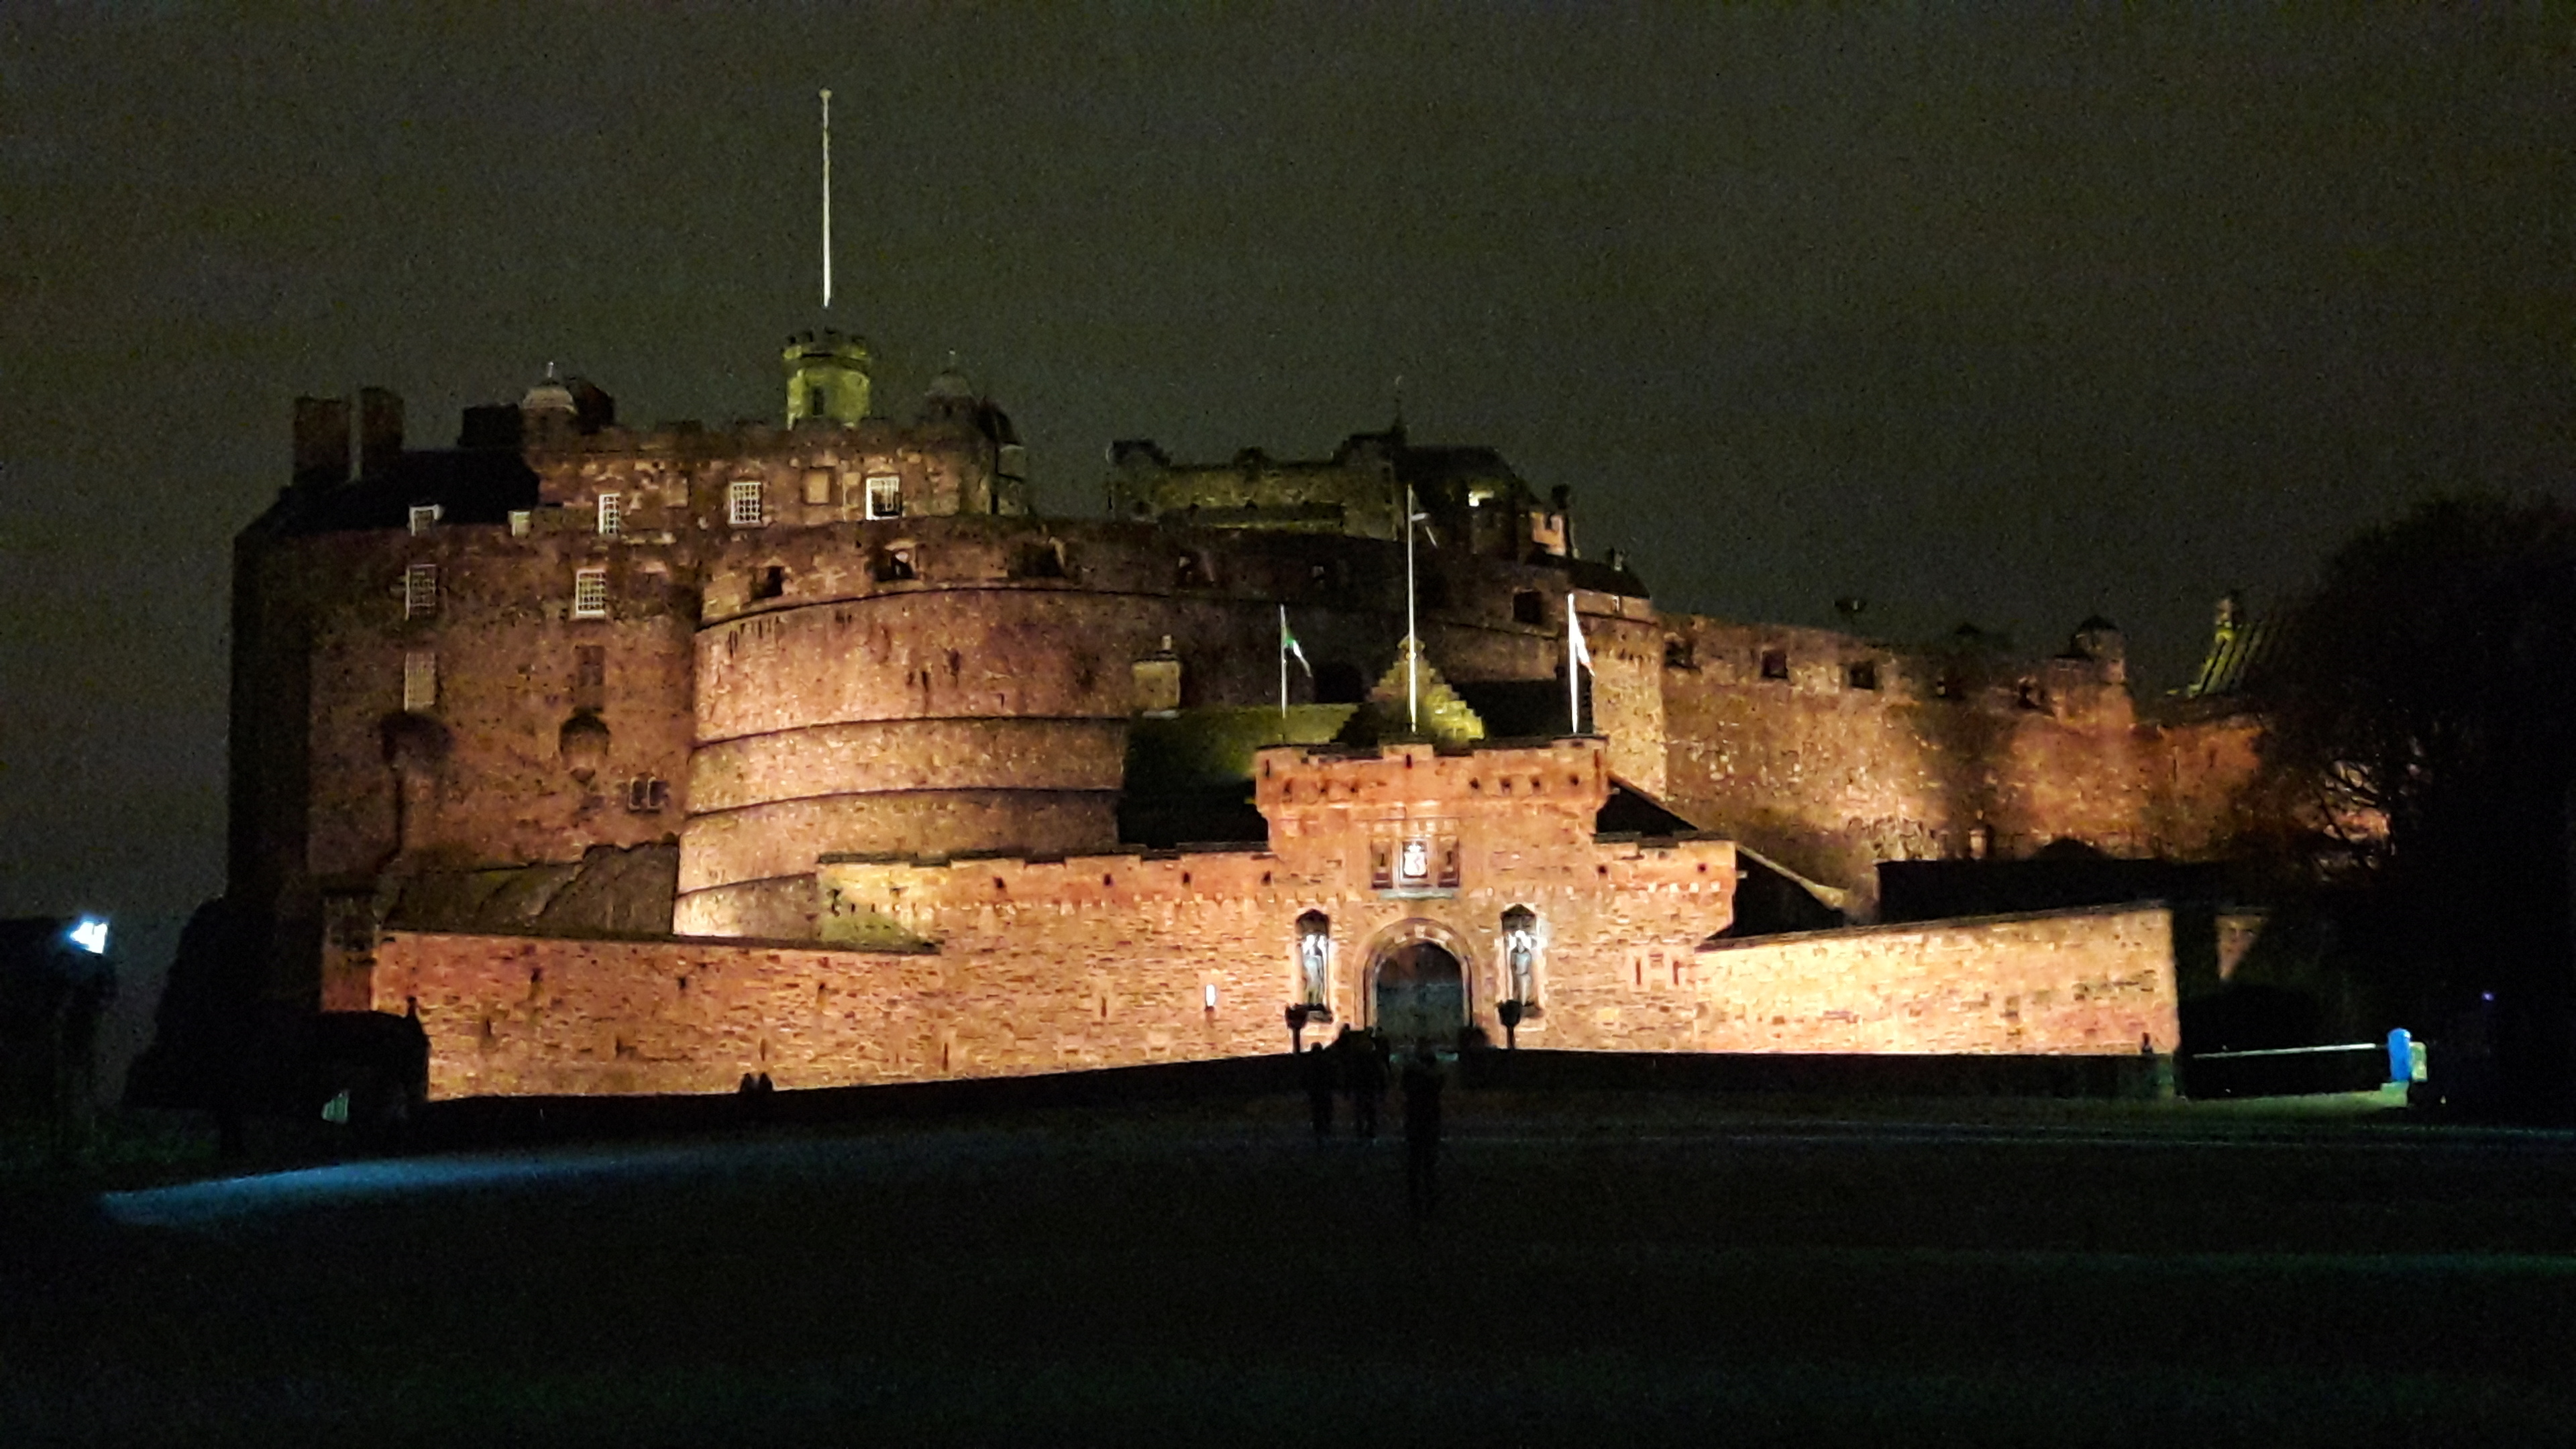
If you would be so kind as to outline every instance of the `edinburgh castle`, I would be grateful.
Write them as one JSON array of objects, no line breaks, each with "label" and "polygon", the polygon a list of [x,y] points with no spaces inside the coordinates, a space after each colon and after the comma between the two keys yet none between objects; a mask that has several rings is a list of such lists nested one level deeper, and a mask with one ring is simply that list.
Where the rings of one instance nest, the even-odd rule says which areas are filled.
[{"label": "edinburgh castle", "polygon": [[1533,487],[1491,448],[1417,444],[1400,422],[1313,459],[1174,460],[1148,440],[1111,443],[1098,516],[1040,517],[1010,418],[953,369],[899,423],[880,415],[864,343],[825,332],[790,339],[779,422],[629,428],[599,386],[549,375],[516,405],[469,409],[456,448],[409,448],[399,399],[379,390],[297,404],[293,482],[236,543],[229,894],[268,922],[270,996],[330,1010],[417,1013],[431,1043],[434,1093],[713,1091],[760,1071],[791,1087],[1277,1052],[1286,1007],[1311,1020],[1574,1049],[2108,1055],[2176,1050],[2176,954],[2197,948],[2170,905],[2135,902],[1937,918],[1886,909],[1883,866],[2042,857],[2189,863],[2221,848],[2254,733],[2221,699],[2134,700],[2116,627],[2088,618],[2051,657],[2022,657],[1968,633],[1929,647],[1660,611],[1614,550],[1584,550],[1569,487]]}]

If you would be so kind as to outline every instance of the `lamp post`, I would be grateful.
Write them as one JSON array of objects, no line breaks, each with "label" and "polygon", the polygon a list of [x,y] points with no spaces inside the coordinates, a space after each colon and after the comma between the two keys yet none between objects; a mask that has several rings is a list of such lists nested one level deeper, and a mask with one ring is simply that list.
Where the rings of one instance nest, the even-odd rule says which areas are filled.
[{"label": "lamp post", "polygon": [[1516,999],[1501,1001],[1497,1008],[1498,1016],[1507,1033],[1507,1050],[1516,1050],[1516,1029],[1524,1014],[1523,1003]]},{"label": "lamp post", "polygon": [[1302,1054],[1302,1035],[1310,1016],[1310,1007],[1302,1002],[1285,1007],[1284,1018],[1292,1039],[1292,1055]]}]

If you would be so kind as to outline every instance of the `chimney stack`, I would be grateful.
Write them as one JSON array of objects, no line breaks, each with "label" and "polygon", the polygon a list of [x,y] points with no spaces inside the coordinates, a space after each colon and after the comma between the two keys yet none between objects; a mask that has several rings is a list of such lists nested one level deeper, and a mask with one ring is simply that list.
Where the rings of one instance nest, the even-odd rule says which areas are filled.
[{"label": "chimney stack", "polygon": [[373,477],[402,453],[404,428],[403,403],[398,395],[384,388],[364,387],[359,392],[359,455],[361,477]]},{"label": "chimney stack", "polygon": [[347,482],[350,473],[351,407],[345,398],[298,397],[294,406],[294,482],[299,485],[332,486]]}]

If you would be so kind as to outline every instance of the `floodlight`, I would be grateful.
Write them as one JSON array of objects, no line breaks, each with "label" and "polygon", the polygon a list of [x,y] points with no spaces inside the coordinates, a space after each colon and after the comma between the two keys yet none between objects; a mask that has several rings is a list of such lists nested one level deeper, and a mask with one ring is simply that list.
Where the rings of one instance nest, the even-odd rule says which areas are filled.
[{"label": "floodlight", "polygon": [[102,955],[106,952],[109,935],[109,923],[103,918],[85,915],[68,931],[68,938],[73,944],[94,955]]}]

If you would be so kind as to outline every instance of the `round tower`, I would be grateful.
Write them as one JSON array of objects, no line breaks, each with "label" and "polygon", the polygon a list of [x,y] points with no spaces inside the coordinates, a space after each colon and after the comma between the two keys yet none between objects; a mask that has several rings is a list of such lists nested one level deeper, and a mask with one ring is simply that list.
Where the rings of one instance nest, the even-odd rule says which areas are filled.
[{"label": "round tower", "polygon": [[842,424],[854,424],[870,416],[871,356],[865,340],[830,330],[794,334],[783,351],[787,380],[786,420],[790,427],[810,419],[825,419]]}]

